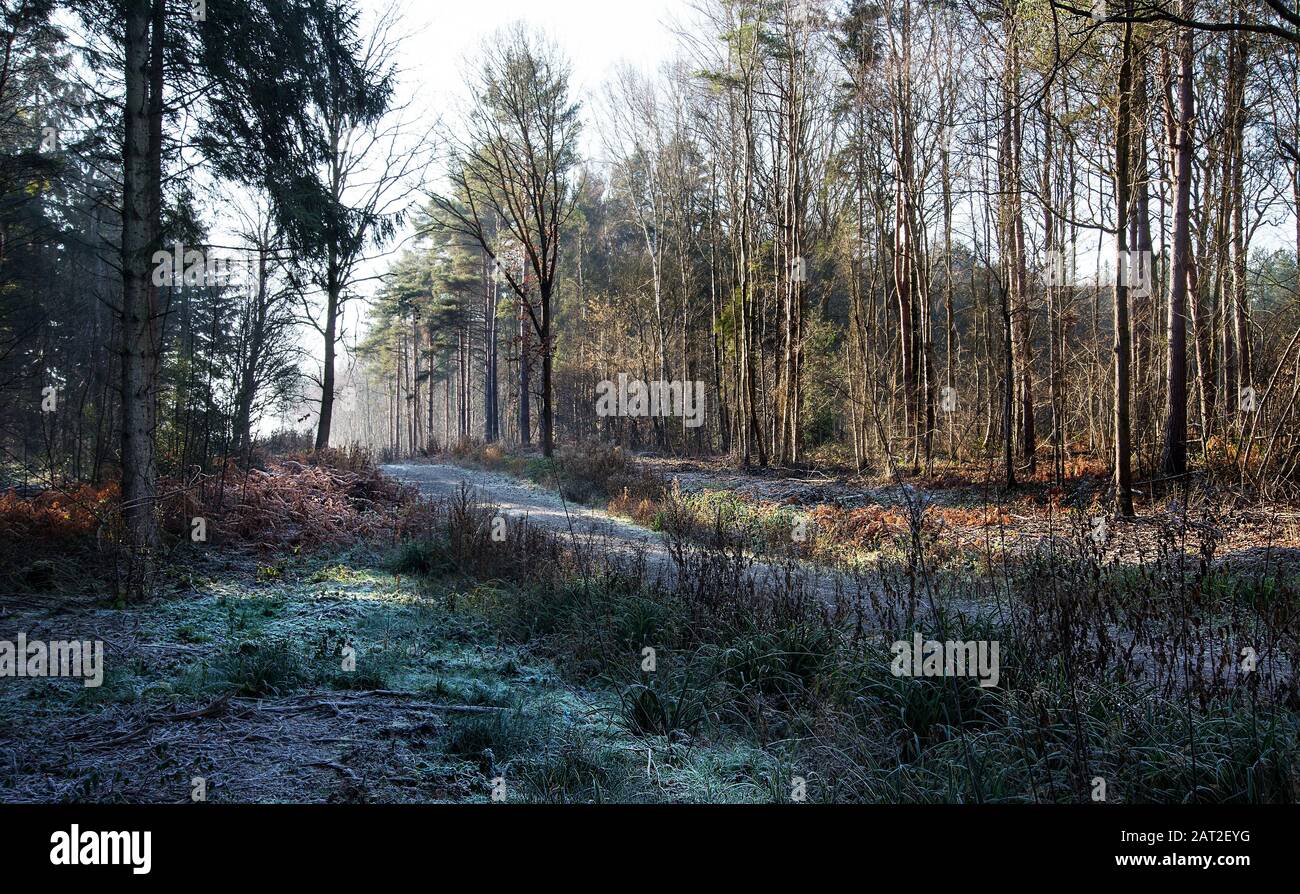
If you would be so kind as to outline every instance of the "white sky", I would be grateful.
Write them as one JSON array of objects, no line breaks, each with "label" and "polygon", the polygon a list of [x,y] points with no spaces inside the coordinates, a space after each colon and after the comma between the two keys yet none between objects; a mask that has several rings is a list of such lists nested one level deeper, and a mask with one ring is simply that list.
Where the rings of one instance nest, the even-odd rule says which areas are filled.
[{"label": "white sky", "polygon": [[[617,65],[625,62],[651,70],[674,54],[676,42],[672,29],[674,20],[690,18],[688,0],[404,0],[405,31],[414,35],[404,43],[400,61],[405,87],[418,86],[416,101],[434,113],[447,108],[463,95],[462,78],[466,59],[476,58],[484,39],[502,27],[520,20],[543,30],[569,58],[573,66],[574,96],[587,102]],[[381,9],[385,0],[363,0],[364,9]]]},{"label": "white sky", "polygon": [[[397,63],[400,71],[397,102],[411,106],[402,116],[414,130],[441,119],[453,122],[468,100],[464,74],[477,68],[485,40],[499,29],[521,21],[540,30],[555,43],[572,66],[571,95],[582,103],[585,124],[580,147],[585,158],[597,158],[599,143],[593,113],[602,89],[618,66],[627,64],[653,72],[678,51],[678,40],[673,30],[675,23],[692,19],[690,0],[406,0],[398,0],[402,23],[394,32],[400,39]],[[365,265],[368,275],[384,271],[390,258],[411,244],[401,237],[391,243],[384,255]],[[363,10],[373,15],[388,7],[389,0],[359,0]],[[435,185],[442,171],[437,161],[424,179],[427,185]]]}]

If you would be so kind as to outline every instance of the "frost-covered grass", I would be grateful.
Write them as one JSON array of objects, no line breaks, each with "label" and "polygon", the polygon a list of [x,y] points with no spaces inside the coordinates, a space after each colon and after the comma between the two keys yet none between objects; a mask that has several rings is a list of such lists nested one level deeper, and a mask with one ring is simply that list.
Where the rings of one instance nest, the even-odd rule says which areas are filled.
[{"label": "frost-covered grass", "polygon": [[[657,582],[595,543],[577,552],[568,538],[528,525],[511,525],[506,540],[493,539],[492,510],[462,494],[426,510],[400,543],[307,553],[187,547],[171,557],[151,602],[121,607],[92,582],[63,577],[20,591],[0,626],[0,637],[103,639],[107,650],[104,686],[49,680],[0,680],[0,736],[10,759],[0,763],[0,801],[180,801],[201,776],[213,801],[439,801],[666,802],[849,802],[1088,801],[1101,777],[1111,801],[1295,801],[1300,771],[1295,674],[1300,598],[1295,577],[1220,568],[1184,555],[1190,520],[1171,515],[1153,535],[1156,553],[1135,563],[1115,562],[1081,528],[1004,563],[957,569],[943,563],[922,504],[905,513],[891,553],[859,572],[859,590],[828,599],[810,588],[797,561],[775,565],[761,587],[748,575],[747,508],[729,517],[713,542],[665,525],[676,573]],[[969,679],[895,676],[889,644],[915,632],[930,638],[999,642],[1002,666],[996,689]],[[1262,662],[1252,677],[1234,665],[1241,644],[1251,644]]]},{"label": "frost-covered grass", "polygon": [[[494,780],[504,779],[505,799],[578,802],[704,799],[711,786],[723,800],[761,800],[753,788],[722,783],[736,757],[715,760],[629,735],[620,725],[617,693],[599,686],[581,687],[565,681],[550,660],[502,638],[480,610],[484,589],[467,580],[393,575],[387,556],[361,549],[269,562],[260,556],[191,554],[174,562],[169,589],[151,603],[121,608],[96,602],[90,593],[70,611],[41,607],[7,618],[0,637],[55,631],[108,643],[104,686],[86,689],[79,681],[29,679],[0,682],[0,736],[14,755],[0,770],[0,801],[173,801],[187,799],[193,774],[208,778],[211,801],[485,801],[492,797]],[[196,719],[173,719],[215,705],[220,709]]]}]

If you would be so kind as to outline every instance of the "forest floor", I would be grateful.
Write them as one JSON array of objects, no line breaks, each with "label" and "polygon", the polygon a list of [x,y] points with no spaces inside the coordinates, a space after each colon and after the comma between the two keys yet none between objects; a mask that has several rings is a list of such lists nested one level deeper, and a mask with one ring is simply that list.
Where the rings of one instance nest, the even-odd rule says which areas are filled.
[{"label": "forest floor", "polygon": [[[1300,650],[1300,530],[1292,507],[1235,507],[1208,516],[1155,508],[1095,539],[1096,506],[1066,507],[1043,487],[1007,499],[981,488],[905,487],[815,475],[745,475],[711,463],[596,457],[550,463],[531,457],[392,465],[383,471],[420,492],[392,497],[392,510],[354,489],[341,505],[326,472],[289,461],[257,479],[265,494],[283,493],[294,518],[234,514],[228,542],[177,545],[148,602],[123,606],[94,575],[32,557],[0,574],[0,638],[103,640],[104,685],[53,679],[0,680],[0,802],[190,802],[200,781],[209,802],[666,802],[1090,800],[1092,779],[1107,778],[1115,801],[1300,801],[1300,706],[1293,667]],[[1002,688],[893,675],[887,645],[917,629],[935,637],[1002,642]],[[390,520],[383,537],[338,507],[349,503]],[[1237,673],[1234,658],[1243,642],[1259,648],[1260,674]],[[310,523],[325,525],[333,540],[313,546],[293,539]],[[801,519],[813,525],[808,540],[790,538]],[[317,503],[300,496],[306,486],[324,489]]]},{"label": "forest floor", "polygon": [[[269,564],[253,554],[188,555],[181,580],[171,575],[165,595],[137,607],[107,606],[94,592],[55,603],[29,598],[0,615],[0,639],[63,639],[72,636],[105,642],[105,680],[97,689],[69,680],[5,680],[0,693],[0,803],[90,801],[168,803],[191,802],[196,779],[202,779],[210,802],[489,802],[495,778],[505,779],[505,800],[770,800],[752,779],[764,758],[760,749],[718,744],[666,759],[663,744],[645,743],[619,726],[616,694],[566,684],[551,663],[500,641],[474,606],[484,591],[391,574],[376,554],[360,549],[336,554],[284,558]],[[355,650],[355,668],[344,670],[343,645]],[[721,781],[726,795],[707,794]]]}]

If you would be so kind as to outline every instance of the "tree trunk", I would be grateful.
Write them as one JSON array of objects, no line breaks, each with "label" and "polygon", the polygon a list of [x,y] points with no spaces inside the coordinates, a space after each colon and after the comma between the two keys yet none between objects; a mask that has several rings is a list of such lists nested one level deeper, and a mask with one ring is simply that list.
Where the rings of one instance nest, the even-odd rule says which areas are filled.
[{"label": "tree trunk", "polygon": [[332,282],[327,297],[326,320],[324,331],[324,360],[322,380],[322,390],[318,428],[315,444],[315,450],[324,450],[329,446],[335,391],[335,365],[339,296],[338,285]]},{"label": "tree trunk", "polygon": [[[1191,258],[1190,207],[1192,181],[1194,104],[1194,37],[1191,29],[1183,28],[1178,37],[1179,66],[1178,107],[1176,123],[1169,131],[1174,196],[1173,241],[1169,289],[1167,352],[1166,414],[1162,460],[1162,471],[1168,475],[1183,475],[1187,469],[1187,384],[1186,347],[1187,307]],[[1192,1],[1184,0],[1181,14],[1185,19],[1193,16]],[[1171,109],[1166,118],[1170,121],[1173,117]]]},{"label": "tree trunk", "polygon": [[519,307],[519,330],[520,350],[518,383],[519,389],[518,423],[520,445],[531,445],[530,396],[530,324],[524,304],[521,297]]},{"label": "tree trunk", "polygon": [[552,457],[554,450],[554,429],[552,384],[553,358],[551,331],[551,283],[546,283],[541,290],[541,330],[539,334],[542,350],[542,409],[540,422],[543,457]]},{"label": "tree trunk", "polygon": [[[1124,26],[1123,54],[1118,81],[1118,103],[1115,144],[1117,210],[1116,223],[1116,283],[1114,291],[1114,431],[1116,504],[1118,512],[1127,517],[1133,516],[1131,456],[1130,385],[1131,346],[1129,324],[1129,283],[1120,272],[1128,269],[1128,227],[1132,187],[1130,165],[1130,137],[1133,124],[1131,110],[1133,75],[1133,24],[1127,21]],[[1126,8],[1131,15],[1132,0],[1127,0]]]},{"label": "tree trunk", "polygon": [[153,552],[161,543],[155,512],[156,498],[155,421],[160,318],[153,301],[157,292],[151,288],[150,259],[158,237],[152,220],[149,155],[150,133],[147,91],[150,57],[148,3],[138,0],[127,5],[124,53],[125,71],[122,261],[123,281],[122,328],[123,343],[122,382],[122,507],[133,560],[127,582],[128,598],[142,597]]}]

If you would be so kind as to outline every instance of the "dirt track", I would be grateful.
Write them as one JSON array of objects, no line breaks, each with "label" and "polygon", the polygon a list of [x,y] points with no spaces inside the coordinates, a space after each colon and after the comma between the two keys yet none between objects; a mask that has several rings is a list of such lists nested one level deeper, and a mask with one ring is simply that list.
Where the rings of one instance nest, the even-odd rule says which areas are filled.
[{"label": "dirt track", "polygon": [[382,471],[419,489],[423,495],[438,498],[453,497],[463,486],[470,488],[481,502],[498,507],[507,518],[527,516],[531,524],[551,530],[583,536],[598,535],[635,547],[663,546],[657,534],[633,523],[596,510],[563,501],[557,493],[502,475],[445,464],[382,465]]},{"label": "dirt track", "polygon": [[[566,535],[595,552],[643,558],[646,577],[672,585],[678,568],[663,536],[634,523],[588,507],[565,502],[551,490],[501,474],[446,464],[404,464],[382,466],[384,472],[418,488],[426,496],[444,498],[456,495],[462,487],[468,487],[480,502],[498,507],[508,517],[528,517],[529,523]],[[828,498],[837,503],[897,502],[897,488],[874,491],[831,480],[767,480],[695,469],[665,468],[659,470],[678,479],[684,491],[724,487],[746,492],[753,497],[806,506]],[[1245,513],[1228,523],[1215,565],[1249,573],[1300,574],[1300,550],[1293,546],[1297,532],[1277,516],[1261,518],[1255,513]],[[789,592],[803,587],[827,604],[862,602],[867,591],[881,585],[809,562],[771,561],[752,557],[744,573],[757,593]],[[1053,524],[1028,509],[1017,508],[1019,515],[1008,517],[1006,531],[954,527],[945,538],[978,544],[988,537],[1007,536],[1008,542],[1027,547],[1048,535],[1070,536],[1063,518]],[[1154,519],[1149,518],[1125,527],[1106,550],[1109,555],[1128,562],[1153,555]],[[973,616],[1000,612],[999,606],[935,595],[949,607]],[[950,494],[926,492],[927,500],[942,508]],[[1186,545],[1192,565],[1200,561],[1194,535]]]},{"label": "dirt track", "polygon": [[[468,487],[479,502],[497,507],[506,518],[527,518],[529,523],[576,539],[599,550],[621,553],[625,558],[644,556],[646,574],[667,584],[675,578],[677,566],[662,535],[604,512],[564,501],[555,492],[499,474],[444,464],[382,465],[382,471],[419,489],[424,496],[446,498],[457,495],[462,487]],[[800,583],[829,604],[840,594],[855,592],[862,583],[825,568],[807,563],[798,563],[795,570]],[[754,559],[746,570],[747,577],[759,591],[791,587],[790,565]]]}]

